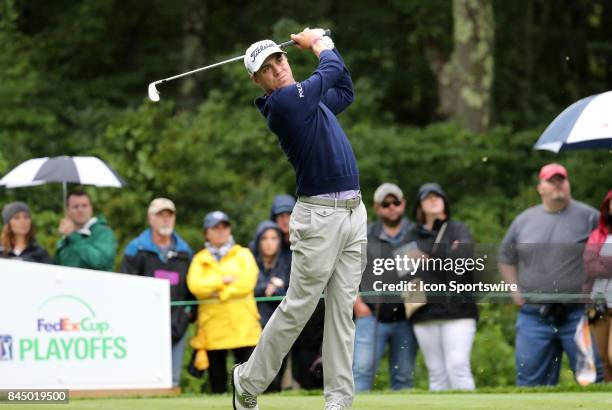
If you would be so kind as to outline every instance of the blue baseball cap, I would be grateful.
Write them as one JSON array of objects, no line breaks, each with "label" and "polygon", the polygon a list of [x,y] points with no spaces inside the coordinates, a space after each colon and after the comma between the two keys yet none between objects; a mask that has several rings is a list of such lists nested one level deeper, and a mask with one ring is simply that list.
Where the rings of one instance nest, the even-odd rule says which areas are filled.
[{"label": "blue baseball cap", "polygon": [[292,212],[296,202],[293,196],[286,194],[281,194],[283,195],[278,195],[274,198],[271,210],[271,214],[270,219],[274,220],[279,214],[288,212],[288,214]]},{"label": "blue baseball cap", "polygon": [[204,229],[208,229],[213,227],[221,223],[225,223],[230,224],[230,220],[227,214],[221,211],[217,210],[209,213],[205,216],[203,223]]}]

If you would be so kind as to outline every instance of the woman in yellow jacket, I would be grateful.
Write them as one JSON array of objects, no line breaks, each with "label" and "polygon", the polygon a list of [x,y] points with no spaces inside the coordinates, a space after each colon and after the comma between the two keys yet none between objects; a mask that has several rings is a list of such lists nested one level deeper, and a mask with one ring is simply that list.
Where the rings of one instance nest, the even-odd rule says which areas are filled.
[{"label": "woman in yellow jacket", "polygon": [[231,233],[230,221],[227,215],[219,210],[206,215],[204,222],[205,248],[194,256],[187,275],[187,284],[191,292],[200,300],[206,300],[198,308],[198,330],[190,345],[196,350],[196,367],[205,368],[205,358],[207,353],[209,365],[209,377],[213,394],[227,392],[227,373],[226,360],[228,351],[232,350],[236,364],[247,361],[259,339],[261,332],[258,312],[254,296],[254,290],[258,275],[258,268],[250,250],[234,243]]}]

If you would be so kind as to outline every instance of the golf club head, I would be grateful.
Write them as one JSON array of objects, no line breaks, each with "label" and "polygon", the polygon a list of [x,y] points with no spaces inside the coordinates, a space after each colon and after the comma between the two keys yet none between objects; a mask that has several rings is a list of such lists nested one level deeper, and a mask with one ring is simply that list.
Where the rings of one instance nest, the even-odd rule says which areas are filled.
[{"label": "golf club head", "polygon": [[158,102],[160,99],[159,93],[157,89],[156,88],[156,82],[152,82],[154,83],[150,83],[148,87],[148,96],[150,99],[150,100],[154,102]]}]

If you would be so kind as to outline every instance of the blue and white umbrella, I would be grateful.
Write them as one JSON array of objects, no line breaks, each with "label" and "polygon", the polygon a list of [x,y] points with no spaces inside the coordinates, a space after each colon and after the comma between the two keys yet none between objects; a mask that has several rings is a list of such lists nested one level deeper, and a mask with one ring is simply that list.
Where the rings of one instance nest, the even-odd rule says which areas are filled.
[{"label": "blue and white umbrella", "polygon": [[562,150],[588,148],[612,148],[612,90],[604,93],[592,96],[579,100],[567,108],[560,114],[555,119],[546,129],[535,144],[534,149],[547,150],[557,153]]}]

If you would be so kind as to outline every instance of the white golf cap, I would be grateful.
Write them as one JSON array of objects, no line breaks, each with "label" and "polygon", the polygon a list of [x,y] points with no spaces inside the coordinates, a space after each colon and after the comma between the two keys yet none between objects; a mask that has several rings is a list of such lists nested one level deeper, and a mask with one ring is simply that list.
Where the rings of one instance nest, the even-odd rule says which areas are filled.
[{"label": "white golf cap", "polygon": [[156,214],[164,210],[168,210],[176,214],[176,209],[174,203],[170,199],[164,198],[155,198],[151,203],[148,209],[148,215]]},{"label": "white golf cap", "polygon": [[395,196],[400,202],[403,198],[403,193],[401,189],[396,185],[392,183],[384,183],[379,186],[376,190],[374,194],[374,202],[378,203],[382,203],[386,196],[391,195]]},{"label": "white golf cap", "polygon": [[258,71],[265,60],[271,55],[277,53],[285,53],[273,40],[261,40],[251,45],[246,51],[244,57],[244,62],[246,69],[250,76],[252,76]]}]

